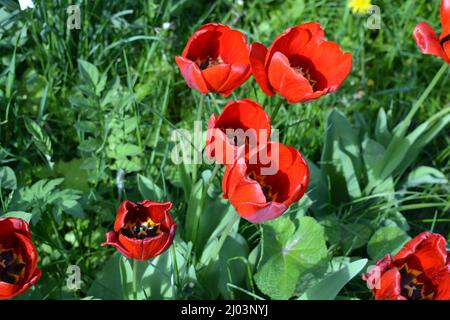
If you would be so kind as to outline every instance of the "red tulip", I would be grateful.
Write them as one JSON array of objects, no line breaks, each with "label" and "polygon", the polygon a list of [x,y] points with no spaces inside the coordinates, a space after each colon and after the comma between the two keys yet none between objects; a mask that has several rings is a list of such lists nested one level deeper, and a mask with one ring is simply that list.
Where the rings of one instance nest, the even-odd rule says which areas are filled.
[{"label": "red tulip", "polygon": [[442,58],[445,62],[450,63],[450,0],[442,0],[440,14],[441,18],[442,30],[440,37],[438,37],[436,33],[432,27],[426,22],[420,22],[415,28],[413,34],[416,43],[420,48],[422,53],[427,54],[438,56]]},{"label": "red tulip", "polygon": [[176,61],[185,80],[188,86],[204,94],[211,92],[216,92],[226,97],[234,90],[246,81],[251,74],[251,69],[249,63],[249,47],[247,43],[246,36],[240,32],[232,29],[226,25],[217,23],[209,23],[198,29],[191,37],[188,41],[183,51],[182,56],[177,56]]},{"label": "red tulip", "polygon": [[232,165],[227,165],[222,182],[222,187],[224,198],[228,198],[240,216],[251,222],[256,223],[262,222],[276,218],[286,211],[291,204],[300,200],[307,188],[309,181],[309,170],[306,162],[295,148],[285,146],[277,142],[270,142],[263,148],[249,152],[245,158],[241,157]]},{"label": "red tulip", "polygon": [[106,237],[107,241],[101,245],[111,245],[117,248],[122,254],[131,259],[146,260],[157,256],[164,252],[172,243],[176,230],[176,225],[169,214],[172,204],[171,202],[161,203],[147,200],[137,203],[126,200],[119,207],[114,226],[114,231],[106,232]]},{"label": "red tulip", "polygon": [[372,269],[369,273],[363,276],[363,280],[365,280],[373,290],[373,294],[377,300],[450,300],[450,266],[449,261],[450,253],[446,251],[446,242],[445,238],[438,234],[432,234],[428,232],[423,232],[407,243],[392,259],[390,255],[387,255],[376,263],[376,267]]},{"label": "red tulip", "polygon": [[41,276],[41,270],[37,269],[38,255],[35,247],[32,241],[28,223],[18,218],[0,218],[0,300],[7,299],[17,296],[26,291],[38,281]]},{"label": "red tulip", "polygon": [[353,56],[349,53],[343,53],[339,45],[333,42],[324,40],[325,36],[320,24],[312,22],[299,25],[288,29],[276,39],[268,49],[260,43],[253,43],[251,47],[250,62],[254,77],[266,95],[272,96],[277,92],[291,103],[303,102],[315,99],[328,93],[337,91],[351,70]]},{"label": "red tulip", "polygon": [[264,109],[256,102],[250,99],[243,99],[236,101],[230,101],[224,108],[222,112],[218,117],[214,114],[209,118],[206,146],[207,153],[210,158],[214,157],[220,164],[234,164],[238,151],[242,146],[247,146],[251,148],[257,147],[261,139],[265,144],[269,141],[271,132],[270,119]]}]

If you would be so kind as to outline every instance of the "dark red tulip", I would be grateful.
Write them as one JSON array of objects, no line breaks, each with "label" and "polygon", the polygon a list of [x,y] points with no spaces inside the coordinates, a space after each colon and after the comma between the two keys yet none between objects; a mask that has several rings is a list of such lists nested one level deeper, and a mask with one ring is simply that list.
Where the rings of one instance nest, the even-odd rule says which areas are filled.
[{"label": "dark red tulip", "polygon": [[450,254],[446,249],[446,242],[445,238],[438,234],[432,234],[428,232],[423,232],[407,243],[393,258],[389,255],[378,261],[373,269],[367,274],[362,277],[367,282],[377,300],[450,300],[450,269],[449,258]]},{"label": "dark red tulip", "polygon": [[18,218],[0,218],[0,300],[7,299],[17,296],[26,291],[38,281],[41,276],[41,270],[37,269],[38,255],[35,247],[32,241],[28,223]]},{"label": "dark red tulip", "polygon": [[146,260],[158,256],[171,246],[176,230],[176,225],[169,213],[172,207],[172,202],[161,203],[147,200],[137,203],[128,200],[124,200],[118,210],[114,226],[114,230],[106,233],[107,241],[101,245],[111,245],[117,248],[122,254],[131,259]]},{"label": "dark red tulip", "polygon": [[250,99],[244,99],[236,101],[230,101],[224,108],[222,112],[218,117],[214,114],[209,118],[206,146],[206,150],[209,157],[214,157],[220,164],[234,164],[238,151],[243,146],[249,149],[257,147],[261,139],[264,144],[269,141],[271,132],[270,119],[264,109],[256,102]]},{"label": "dark red tulip", "polygon": [[209,23],[199,28],[191,37],[188,41],[183,51],[182,56],[177,56],[176,61],[185,80],[188,86],[204,94],[211,92],[216,92],[226,97],[234,90],[246,81],[251,74],[251,69],[249,63],[249,45],[248,47],[246,36],[240,32],[232,29],[226,25],[218,23]]},{"label": "dark red tulip", "polygon": [[285,146],[277,142],[269,142],[265,147],[250,151],[245,157],[239,158],[233,165],[227,165],[222,182],[222,188],[225,198],[228,198],[240,216],[251,222],[256,223],[262,222],[276,218],[285,212],[291,204],[300,200],[307,188],[309,181],[309,170],[306,162],[302,157],[299,151],[291,147]]},{"label": "dark red tulip", "polygon": [[426,22],[420,22],[415,28],[413,34],[414,38],[422,53],[427,54],[434,55],[442,58],[445,62],[450,63],[450,0],[442,0],[440,14],[441,18],[442,30],[440,37],[438,37],[436,33],[432,27]]},{"label": "dark red tulip", "polygon": [[325,36],[320,24],[311,22],[287,29],[284,33],[277,37],[268,49],[260,43],[253,43],[251,47],[250,62],[254,77],[266,95],[272,96],[277,92],[291,103],[303,102],[315,99],[328,93],[337,91],[350,72],[352,65],[352,54],[344,53],[337,43],[324,40]]}]

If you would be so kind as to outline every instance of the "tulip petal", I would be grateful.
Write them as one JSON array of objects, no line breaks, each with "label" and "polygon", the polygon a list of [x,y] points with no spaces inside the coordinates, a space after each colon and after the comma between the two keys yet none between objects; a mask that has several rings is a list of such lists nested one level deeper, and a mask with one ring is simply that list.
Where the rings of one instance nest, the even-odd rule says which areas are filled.
[{"label": "tulip petal", "polygon": [[261,223],[270,220],[274,219],[283,214],[288,208],[285,204],[273,202],[265,203],[264,204],[260,203],[243,202],[238,205],[236,209],[240,216],[245,219],[252,223]]},{"label": "tulip petal", "polygon": [[219,49],[219,54],[225,63],[230,64],[234,64],[249,65],[249,47],[247,43],[247,39],[244,34],[236,30],[229,29],[229,30],[222,32],[219,40],[220,44]]},{"label": "tulip petal", "polygon": [[251,74],[251,69],[249,65],[239,64],[232,64],[228,77],[223,83],[220,88],[219,92],[222,96],[227,97],[237,88],[245,82],[247,81]]},{"label": "tulip petal", "polygon": [[189,87],[198,91],[204,94],[208,94],[208,88],[201,71],[197,64],[192,61],[180,56],[176,56],[176,62],[188,86]]},{"label": "tulip petal", "polygon": [[442,0],[441,5],[440,13],[442,29],[441,40],[450,34],[450,0]]},{"label": "tulip petal", "polygon": [[17,294],[19,287],[17,284],[12,284],[1,281],[0,282],[0,300],[10,299],[11,298],[17,295]]},{"label": "tulip petal", "polygon": [[267,48],[263,45],[256,42],[251,45],[250,54],[250,63],[253,75],[255,79],[261,88],[264,93],[269,96],[273,96],[274,93],[269,83],[268,78],[265,62],[267,53],[268,52]]},{"label": "tulip petal", "polygon": [[428,23],[424,22],[420,22],[414,29],[413,36],[422,53],[441,57],[443,59],[448,62],[448,59],[441,45],[438,37],[432,27]]},{"label": "tulip petal", "polygon": [[120,252],[125,256],[129,258],[134,258],[134,257],[131,252],[130,252],[123,247],[119,242],[118,235],[118,233],[111,231],[106,233],[106,242],[104,242],[100,245],[102,246],[106,246],[110,245],[113,246]]},{"label": "tulip petal", "polygon": [[398,252],[394,258],[394,263],[399,265],[410,260],[414,263],[420,263],[420,266],[424,273],[431,277],[446,265],[447,255],[445,238],[438,234],[432,234],[426,231],[420,234],[411,240]]},{"label": "tulip petal", "polygon": [[336,92],[350,72],[352,67],[352,55],[349,53],[344,53],[341,48],[337,43],[329,41],[322,41],[310,57],[314,65],[316,70],[312,72],[311,76],[318,81],[315,87],[316,90],[327,90],[327,92]]},{"label": "tulip petal", "polygon": [[23,235],[28,238],[32,237],[31,236],[30,233],[29,224],[23,220],[17,218],[9,217],[7,218],[0,218],[0,240],[2,240],[3,236],[9,237],[11,234],[15,233],[19,233]]},{"label": "tulip petal", "polygon": [[280,52],[275,52],[270,63],[268,73],[269,77],[269,81],[274,90],[287,99],[289,103],[294,103],[303,101],[308,94],[312,94],[313,90],[309,81],[304,76],[297,72],[290,66],[288,58]]},{"label": "tulip petal", "polygon": [[401,294],[401,276],[397,268],[392,268],[384,273],[381,277],[379,283],[379,288],[375,290],[375,296],[376,300],[407,300]]},{"label": "tulip petal", "polygon": [[432,298],[435,300],[450,300],[450,265],[448,266],[447,266],[438,274],[432,279],[436,289],[435,296]]},{"label": "tulip petal", "polygon": [[209,90],[213,92],[220,92],[220,89],[228,78],[231,70],[231,65],[227,64],[222,64],[210,67],[202,71],[203,78]]}]

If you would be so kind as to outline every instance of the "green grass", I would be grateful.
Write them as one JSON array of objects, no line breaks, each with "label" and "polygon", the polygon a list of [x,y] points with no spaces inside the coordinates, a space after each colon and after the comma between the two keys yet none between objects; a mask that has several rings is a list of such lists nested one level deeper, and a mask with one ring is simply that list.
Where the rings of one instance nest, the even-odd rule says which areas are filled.
[{"label": "green grass", "polygon": [[[68,30],[66,9],[71,1],[39,1],[34,10],[20,12],[15,1],[0,1],[5,5],[0,10],[0,165],[12,168],[17,178],[16,190],[0,189],[2,208],[0,212],[23,211],[31,213],[38,222],[31,227],[38,250],[44,278],[22,298],[83,298],[100,292],[99,275],[113,273],[103,270],[115,250],[100,246],[106,231],[112,228],[118,204],[124,199],[141,200],[144,194],[138,187],[138,174],[151,179],[161,197],[174,203],[173,215],[180,226],[175,248],[182,258],[173,265],[174,251],[155,262],[154,277],[161,271],[176,279],[174,298],[242,298],[269,297],[258,288],[253,276],[257,273],[262,234],[268,230],[242,221],[232,237],[226,241],[221,262],[229,267],[221,269],[216,263],[211,272],[201,275],[199,264],[207,247],[209,235],[224,229],[219,222],[233,210],[221,198],[220,180],[222,168],[211,183],[204,210],[199,209],[196,181],[190,173],[197,170],[203,189],[214,166],[176,166],[171,162],[170,153],[175,144],[169,139],[174,128],[192,129],[199,109],[200,95],[187,87],[175,63],[191,33],[205,22],[224,22],[247,34],[249,42],[256,41],[269,45],[276,36],[288,27],[308,21],[318,21],[323,25],[327,38],[338,43],[353,54],[353,70],[339,91],[307,104],[283,106],[272,126],[280,130],[282,142],[299,149],[308,160],[319,166],[328,129],[326,119],[331,110],[338,109],[355,126],[360,125],[359,118],[364,116],[366,128],[360,133],[374,138],[378,112],[382,108],[386,111],[388,127],[392,130],[406,115],[441,67],[443,62],[436,57],[421,55],[412,38],[412,30],[417,23],[425,20],[440,30],[438,1],[372,1],[381,7],[382,28],[374,32],[365,28],[366,18],[351,14],[344,1],[312,1],[286,0],[243,1],[243,7],[235,1],[81,1],[81,30]],[[367,243],[372,234],[384,224],[393,212],[401,212],[405,223],[402,227],[411,236],[430,229],[450,238],[448,182],[424,184],[404,190],[399,187],[416,167],[427,166],[438,169],[445,178],[449,176],[449,134],[443,129],[421,151],[411,164],[392,176],[396,194],[371,198],[372,194],[326,203],[327,213],[317,209],[321,203],[295,205],[284,215],[294,221],[301,215],[313,216],[325,229],[329,262],[336,257],[351,260],[367,257]],[[412,120],[410,131],[448,106],[450,98],[448,69]],[[255,98],[271,115],[282,100],[278,97],[266,98],[252,78],[232,94],[230,99]],[[79,265],[82,271],[82,288],[74,293],[64,288],[67,265]],[[370,293],[357,275],[340,293],[338,297],[369,298]],[[202,115],[203,130],[211,113],[218,113],[228,100],[216,95],[207,95]],[[185,227],[186,217],[197,214],[201,228],[196,239],[191,239]],[[346,239],[330,233],[328,229],[346,230],[361,222],[365,230]],[[41,180],[64,179],[53,188],[25,191]],[[70,210],[51,198],[56,192],[73,201]],[[308,281],[306,275],[296,289],[296,297],[319,278]],[[328,185],[332,199],[343,191],[338,186]],[[147,298],[167,297],[153,292]],[[170,29],[162,28],[165,22],[170,22]],[[233,252],[242,254],[235,260]],[[118,188],[118,179],[124,188]]]}]

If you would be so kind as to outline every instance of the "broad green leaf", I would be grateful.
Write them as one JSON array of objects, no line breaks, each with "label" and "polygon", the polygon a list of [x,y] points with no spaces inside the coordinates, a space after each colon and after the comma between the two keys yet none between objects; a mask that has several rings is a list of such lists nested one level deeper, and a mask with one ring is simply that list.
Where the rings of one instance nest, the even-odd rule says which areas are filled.
[{"label": "broad green leaf", "polygon": [[94,87],[96,87],[99,81],[100,77],[99,72],[96,66],[84,60],[78,59],[78,65],[79,71],[83,80],[89,83]]},{"label": "broad green leaf", "polygon": [[139,174],[138,173],[137,178],[138,188],[143,198],[156,201],[162,201],[164,197],[164,193],[162,189],[156,184],[154,183],[152,179],[143,176]]},{"label": "broad green leaf", "polygon": [[9,212],[5,214],[0,216],[0,218],[3,218],[12,217],[21,219],[29,223],[32,217],[32,214],[30,213],[19,211],[15,211],[13,212]]},{"label": "broad green leaf", "polygon": [[317,277],[322,270],[327,258],[327,251],[323,229],[312,217],[303,217],[298,220],[298,229],[296,230],[294,222],[282,217],[276,219],[263,224],[262,245],[262,259],[258,266],[258,271],[255,277],[256,283],[259,289],[265,294],[274,299],[288,299],[293,295],[298,281],[302,275],[308,272],[315,272]]},{"label": "broad green leaf", "polygon": [[0,167],[0,190],[2,189],[15,190],[17,187],[17,183],[16,176],[14,172],[11,168],[4,166],[6,167]]},{"label": "broad green leaf", "polygon": [[367,248],[368,253],[371,258],[375,260],[380,259],[387,254],[395,255],[403,246],[405,243],[411,239],[404,230],[394,226],[388,226],[380,229],[376,231],[369,241]]},{"label": "broad green leaf", "polygon": [[344,286],[360,272],[366,265],[368,260],[366,259],[361,259],[351,263],[340,270],[328,275],[312,288],[308,289],[305,293],[300,296],[298,300],[334,300]]},{"label": "broad green leaf", "polygon": [[434,168],[426,166],[421,166],[409,173],[407,180],[405,184],[406,187],[414,187],[425,184],[444,184],[448,183],[448,180],[444,174],[440,171]]}]

